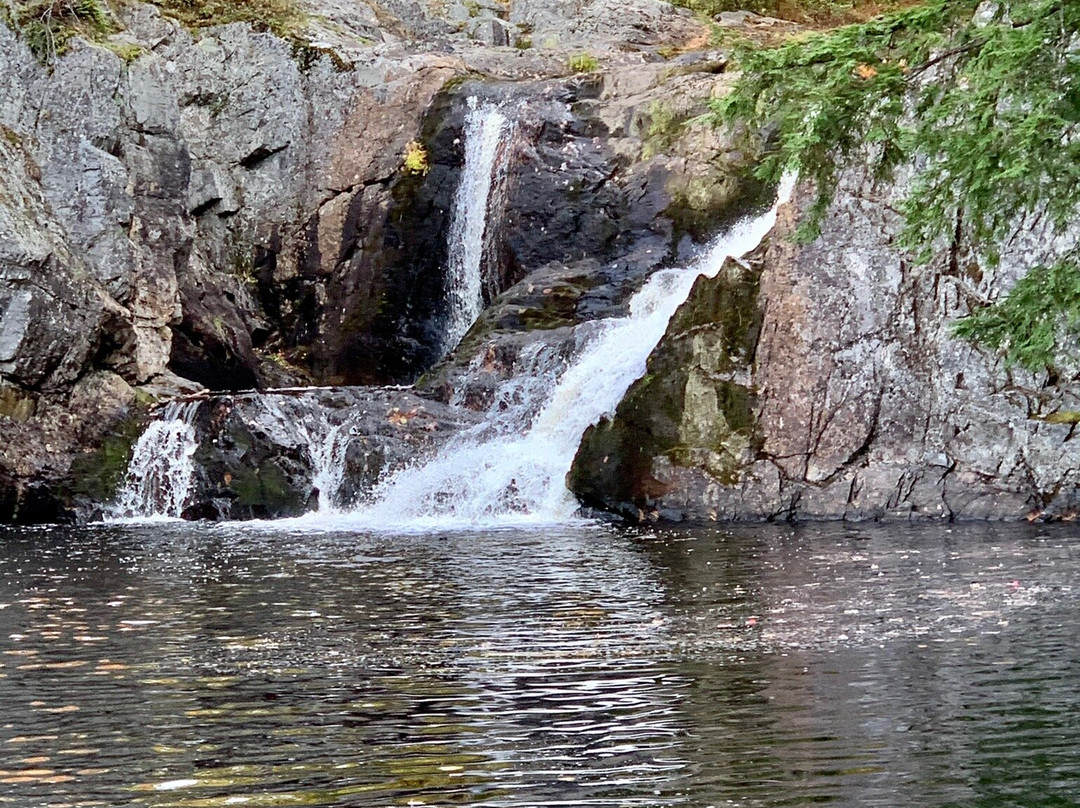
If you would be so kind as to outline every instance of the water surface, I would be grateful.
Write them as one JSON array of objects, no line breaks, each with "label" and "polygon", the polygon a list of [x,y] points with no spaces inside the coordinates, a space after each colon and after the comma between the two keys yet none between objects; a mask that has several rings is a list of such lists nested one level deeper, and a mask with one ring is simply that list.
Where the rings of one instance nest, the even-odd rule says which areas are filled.
[{"label": "water surface", "polygon": [[979,526],[692,529],[655,532],[588,528],[401,536],[256,530],[241,525],[174,525],[0,530],[0,806],[423,805],[550,806],[1065,806],[1080,801],[1080,573],[1074,528]]}]

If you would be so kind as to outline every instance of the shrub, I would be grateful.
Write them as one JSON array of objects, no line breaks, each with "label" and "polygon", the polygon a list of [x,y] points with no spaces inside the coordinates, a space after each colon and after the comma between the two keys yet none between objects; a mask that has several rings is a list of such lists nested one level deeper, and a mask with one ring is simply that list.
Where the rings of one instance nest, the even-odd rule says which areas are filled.
[{"label": "shrub", "polygon": [[675,5],[686,7],[699,13],[711,16],[727,11],[747,10],[760,14],[807,23],[863,20],[868,16],[892,10],[907,5],[912,5],[912,0],[672,0]]},{"label": "shrub", "polygon": [[284,39],[294,39],[306,23],[306,15],[293,0],[149,0],[167,16],[174,18],[186,27],[196,29],[238,22],[249,23],[255,30],[268,31]]},{"label": "shrub", "polygon": [[581,53],[573,56],[569,59],[568,66],[571,71],[577,73],[584,73],[595,72],[599,67],[599,61],[592,55],[588,53]]},{"label": "shrub", "polygon": [[430,169],[429,156],[425,147],[419,141],[413,140],[406,145],[405,153],[403,159],[403,164],[404,170],[408,173],[418,175],[425,175]]},{"label": "shrub", "polygon": [[103,0],[15,0],[9,7],[8,20],[19,33],[38,59],[44,63],[48,63],[66,51],[71,38],[78,34],[94,41],[119,29]]}]

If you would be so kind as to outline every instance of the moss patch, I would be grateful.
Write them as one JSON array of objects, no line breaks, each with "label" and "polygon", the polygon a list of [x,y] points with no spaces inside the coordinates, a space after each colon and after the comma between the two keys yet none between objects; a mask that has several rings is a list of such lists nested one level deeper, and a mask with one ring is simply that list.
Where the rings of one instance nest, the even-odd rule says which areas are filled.
[{"label": "moss patch", "polygon": [[642,160],[648,160],[657,154],[668,151],[679,138],[690,115],[677,110],[669,103],[659,100],[655,100],[649,104],[645,113],[648,123],[645,129],[645,133],[642,154]]},{"label": "moss patch", "polygon": [[97,503],[106,503],[114,500],[124,479],[131,457],[133,447],[145,427],[147,416],[146,410],[140,410],[119,423],[111,434],[107,436],[97,449],[77,455],[71,464],[69,489],[63,492],[69,499],[85,498]]},{"label": "moss patch", "polygon": [[98,41],[118,31],[120,27],[104,0],[10,0],[4,20],[18,32],[41,63],[47,64],[67,51],[72,37],[81,36],[91,41]]},{"label": "moss patch", "polygon": [[299,508],[302,504],[299,494],[289,483],[285,473],[271,462],[254,469],[243,467],[235,470],[227,484],[227,489],[236,495],[236,504],[261,510],[272,511]]},{"label": "moss patch", "polygon": [[24,393],[17,387],[5,384],[0,384],[0,417],[9,418],[16,422],[26,422],[33,416],[36,408],[36,402],[32,396]]},{"label": "moss patch", "polygon": [[145,52],[142,46],[132,42],[111,40],[109,41],[101,42],[100,45],[118,56],[125,64],[129,64],[133,62]]}]

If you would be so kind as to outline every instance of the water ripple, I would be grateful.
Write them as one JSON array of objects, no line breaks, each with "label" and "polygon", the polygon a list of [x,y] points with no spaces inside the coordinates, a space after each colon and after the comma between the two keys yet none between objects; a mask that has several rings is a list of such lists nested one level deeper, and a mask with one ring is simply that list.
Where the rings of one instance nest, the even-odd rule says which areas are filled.
[{"label": "water ripple", "polygon": [[1080,792],[1080,658],[1075,653],[1080,577],[1070,531],[1024,528],[841,528],[620,532],[594,527],[467,535],[402,536],[273,531],[206,525],[0,531],[0,806],[167,806],[422,805],[551,806],[781,806],[825,802],[855,806],[1066,805]]}]

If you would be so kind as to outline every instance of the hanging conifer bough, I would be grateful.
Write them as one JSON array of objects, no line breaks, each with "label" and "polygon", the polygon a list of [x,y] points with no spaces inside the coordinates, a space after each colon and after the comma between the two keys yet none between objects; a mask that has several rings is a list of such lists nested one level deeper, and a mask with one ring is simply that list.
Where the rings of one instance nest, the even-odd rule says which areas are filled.
[{"label": "hanging conifer bough", "polygon": [[[776,183],[785,170],[794,169],[817,186],[817,195],[798,233],[803,240],[815,239],[837,186],[839,162],[867,143],[877,176],[886,177],[902,162],[919,166],[902,209],[907,221],[900,243],[921,261],[930,260],[932,245],[962,240],[992,264],[998,262],[1000,247],[1025,217],[1045,216],[1059,232],[1076,219],[1080,171],[1080,3],[1075,0],[1017,0],[985,4],[974,0],[931,0],[916,7],[771,48],[746,48],[740,55],[741,76],[730,96],[714,103],[713,113],[718,123],[746,122],[751,132],[773,127],[776,140],[757,168],[761,179]],[[1004,352],[1006,362],[1036,370],[1053,365],[1065,339],[1080,332],[1080,256],[1074,251],[1050,267],[1035,267],[1004,300],[977,311],[957,324],[956,334]]]}]

